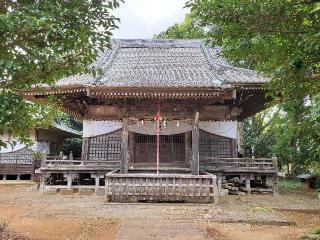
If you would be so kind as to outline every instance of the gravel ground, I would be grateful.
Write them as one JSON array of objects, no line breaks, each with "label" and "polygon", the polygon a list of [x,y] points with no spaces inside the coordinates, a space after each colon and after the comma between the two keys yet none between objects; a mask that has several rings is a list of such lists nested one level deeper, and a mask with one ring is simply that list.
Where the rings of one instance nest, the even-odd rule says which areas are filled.
[{"label": "gravel ground", "polygon": [[[79,196],[75,194],[71,196],[53,195],[45,195],[34,190],[34,186],[30,186],[0,185],[0,208],[17,208],[22,207],[28,209],[22,213],[24,218],[43,219],[53,218],[58,219],[85,219],[90,218],[113,219],[117,219],[117,239],[202,239],[208,238],[212,239],[203,228],[204,224],[234,222],[273,225],[283,225],[292,224],[293,219],[287,216],[288,209],[298,210],[305,209],[320,211],[320,201],[310,195],[304,194],[286,194],[275,197],[268,195],[234,196],[221,197],[219,205],[205,204],[155,204],[149,203],[125,204],[105,203],[103,196]],[[277,209],[286,209],[286,211],[280,211]]]}]

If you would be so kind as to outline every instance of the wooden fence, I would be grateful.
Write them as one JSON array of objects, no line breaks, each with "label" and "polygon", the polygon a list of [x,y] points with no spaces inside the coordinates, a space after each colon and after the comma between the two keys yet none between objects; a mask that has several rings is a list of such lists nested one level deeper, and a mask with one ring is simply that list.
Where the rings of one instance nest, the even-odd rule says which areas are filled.
[{"label": "wooden fence", "polygon": [[202,169],[219,172],[263,172],[271,173],[277,171],[277,157],[271,158],[221,158],[211,157],[203,159],[200,159],[200,168]]},{"label": "wooden fence", "polygon": [[216,176],[211,174],[202,175],[172,174],[119,174],[114,171],[105,175],[105,192],[107,201],[112,202],[131,202],[144,201],[167,202],[198,202],[205,203],[218,202],[218,193],[216,181]]}]

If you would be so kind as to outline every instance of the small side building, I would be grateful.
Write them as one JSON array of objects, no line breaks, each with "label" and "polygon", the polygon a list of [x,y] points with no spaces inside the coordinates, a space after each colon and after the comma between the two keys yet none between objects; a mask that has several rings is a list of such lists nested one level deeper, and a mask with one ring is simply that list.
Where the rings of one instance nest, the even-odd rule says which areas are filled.
[{"label": "small side building", "polygon": [[77,138],[82,137],[80,133],[66,126],[60,124],[54,123],[52,127],[48,128],[36,128],[30,132],[29,137],[34,143],[32,147],[28,147],[24,144],[15,139],[16,138],[9,133],[1,134],[1,140],[9,143],[16,142],[15,145],[6,144],[8,146],[0,148],[0,180],[30,180],[34,178],[35,170],[39,168],[41,164],[41,158],[35,153],[42,153],[43,156],[47,155],[50,156],[58,156],[60,151],[61,151],[64,139],[69,138]]}]

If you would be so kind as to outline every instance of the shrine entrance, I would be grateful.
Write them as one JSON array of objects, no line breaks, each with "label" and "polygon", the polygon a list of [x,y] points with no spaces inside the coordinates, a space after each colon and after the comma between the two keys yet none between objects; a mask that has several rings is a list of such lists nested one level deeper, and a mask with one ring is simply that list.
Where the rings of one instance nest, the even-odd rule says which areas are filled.
[{"label": "shrine entrance", "polygon": [[[186,150],[187,147],[185,133],[181,134],[169,135],[160,135],[160,164],[166,164],[170,163],[175,164],[187,163],[188,162]],[[142,134],[134,133],[134,142],[132,147],[134,152],[133,157],[134,155],[133,162],[136,163],[141,163],[156,164],[156,152],[157,136],[153,135],[148,135]]]}]

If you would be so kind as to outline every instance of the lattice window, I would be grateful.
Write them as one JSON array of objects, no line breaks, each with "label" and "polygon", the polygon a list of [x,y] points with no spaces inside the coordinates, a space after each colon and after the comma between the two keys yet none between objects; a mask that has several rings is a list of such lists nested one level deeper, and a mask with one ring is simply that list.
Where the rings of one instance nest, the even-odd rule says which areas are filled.
[{"label": "lattice window", "polygon": [[89,160],[105,160],[116,161],[120,160],[121,148],[121,133],[122,132],[119,131],[99,136],[90,138],[88,144],[89,144],[88,148]]},{"label": "lattice window", "polygon": [[[185,137],[184,139],[184,134],[178,134],[176,135],[160,135],[160,143],[184,143]],[[138,143],[156,143],[156,137],[157,136],[153,135],[135,134],[135,142]]]},{"label": "lattice window", "polygon": [[[178,134],[174,135],[160,135],[160,163],[166,163],[185,162],[185,134]],[[157,137],[155,135],[151,135],[135,134],[134,142],[134,163],[155,163],[156,159],[156,141]]]},{"label": "lattice window", "polygon": [[200,131],[199,148],[199,150],[200,160],[212,157],[231,157],[231,141],[233,141],[229,138],[223,137],[208,133],[204,131]]},{"label": "lattice window", "polygon": [[0,163],[3,164],[32,164],[32,150],[25,148],[23,148],[23,149],[15,151],[16,152],[4,153],[0,154]]}]

